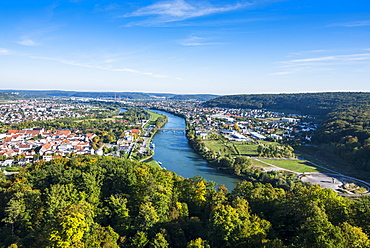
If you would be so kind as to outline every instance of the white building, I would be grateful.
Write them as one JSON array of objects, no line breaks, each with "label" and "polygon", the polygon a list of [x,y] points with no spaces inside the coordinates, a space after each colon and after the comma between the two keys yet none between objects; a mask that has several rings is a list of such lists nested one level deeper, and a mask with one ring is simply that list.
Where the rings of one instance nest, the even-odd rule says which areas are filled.
[{"label": "white building", "polygon": [[249,132],[249,135],[256,139],[258,139],[263,140],[267,138],[261,134],[257,132]]}]

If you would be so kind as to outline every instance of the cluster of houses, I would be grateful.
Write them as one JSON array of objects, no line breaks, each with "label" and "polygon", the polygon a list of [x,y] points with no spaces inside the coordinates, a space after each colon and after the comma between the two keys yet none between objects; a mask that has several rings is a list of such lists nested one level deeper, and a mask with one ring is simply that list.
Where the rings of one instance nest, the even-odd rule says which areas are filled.
[{"label": "cluster of houses", "polygon": [[[232,141],[245,141],[271,139],[278,140],[285,138],[294,139],[298,137],[298,132],[306,133],[305,140],[311,140],[310,133],[316,129],[317,125],[305,116],[291,115],[263,110],[228,109],[222,108],[203,108],[197,102],[187,101],[151,101],[146,102],[132,102],[127,104],[138,104],[142,107],[156,108],[184,116],[190,125],[194,126],[197,135],[204,139],[208,139],[211,135],[219,134]],[[84,134],[79,130],[62,130],[52,131],[41,128],[10,130],[6,133],[0,134],[0,155],[4,158],[0,165],[9,166],[16,162],[21,165],[40,158],[48,160],[57,155],[62,156],[92,154],[104,155],[102,149],[94,150],[91,145],[95,134],[91,133]],[[89,114],[89,106],[84,104],[64,104],[51,101],[24,100],[9,104],[0,105],[0,122],[7,123],[16,123],[26,121],[44,120],[60,118],[81,117]],[[150,145],[148,137],[149,129],[142,134],[139,129],[126,130],[122,138],[118,140],[116,144],[111,144],[105,147],[110,148],[116,147],[113,155],[118,156],[122,153],[130,154],[135,148],[141,153],[145,153]],[[147,120],[141,120],[140,126],[144,126]]]},{"label": "cluster of houses", "polygon": [[7,124],[13,124],[22,122],[27,121],[31,121],[50,120],[64,118],[72,118],[83,117],[89,115],[89,105],[77,104],[73,104],[57,103],[53,101],[49,100],[17,100],[17,101],[9,103],[0,104],[0,122]]},{"label": "cluster of houses", "polygon": [[316,130],[318,125],[312,117],[308,116],[295,114],[295,115],[269,111],[261,109],[254,109],[250,110],[242,109],[212,108],[203,108],[196,102],[184,101],[186,102],[180,102],[157,101],[155,102],[146,102],[146,107],[152,107],[179,114],[187,118],[190,124],[195,127],[196,135],[198,135],[203,139],[207,139],[212,134],[217,133],[222,135],[232,141],[239,141],[262,140],[268,139],[279,140],[284,138],[289,139],[302,139],[302,134],[305,141],[310,141],[312,131]]},{"label": "cluster of houses", "polygon": [[73,153],[77,155],[80,154],[94,154],[95,151],[91,147],[92,140],[96,135],[92,133],[88,133],[84,134],[77,129],[75,133],[70,130],[60,130],[52,131],[41,128],[31,128],[33,129],[13,130],[9,130],[6,133],[0,134],[0,154],[5,158],[13,157],[1,162],[3,166],[10,166],[14,163],[21,165],[28,163],[36,159],[42,158],[46,160],[51,160],[53,156],[66,156]]}]

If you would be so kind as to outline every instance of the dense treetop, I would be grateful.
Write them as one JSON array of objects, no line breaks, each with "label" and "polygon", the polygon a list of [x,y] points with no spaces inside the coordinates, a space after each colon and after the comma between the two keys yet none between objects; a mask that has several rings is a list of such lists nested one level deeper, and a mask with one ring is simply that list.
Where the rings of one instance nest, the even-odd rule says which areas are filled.
[{"label": "dense treetop", "polygon": [[23,96],[30,97],[62,97],[66,98],[71,97],[96,98],[103,98],[129,100],[156,100],[160,99],[183,100],[190,100],[205,101],[216,97],[219,95],[205,94],[193,94],[183,95],[167,93],[156,93],[134,92],[90,92],[72,91],[50,90],[0,90],[0,91],[8,94],[14,91],[18,93]]},{"label": "dense treetop", "polygon": [[222,184],[215,191],[215,184],[198,177],[184,179],[169,171],[133,161],[110,157],[85,156],[71,159],[60,158],[47,162],[41,162],[28,166],[17,175],[7,180],[0,176],[0,247],[169,247],[297,247],[370,247],[368,236],[370,232],[369,199],[365,197],[358,199],[347,199],[339,196],[333,191],[315,186],[303,186],[298,184],[290,190],[275,188],[270,184],[243,181],[230,193]]},{"label": "dense treetop", "polygon": [[21,99],[22,97],[15,94],[5,93],[1,93],[0,91],[0,101],[3,100],[14,100]]},{"label": "dense treetop", "polygon": [[245,95],[236,95],[224,96],[205,102],[203,106],[216,107],[239,108],[262,108],[279,111],[296,111],[297,114],[312,115],[319,116],[322,121],[318,129],[313,136],[313,142],[317,144],[330,144],[333,148],[336,154],[350,162],[355,167],[368,170],[370,167],[370,93],[366,92],[326,92],[324,93],[275,94]]},{"label": "dense treetop", "polygon": [[281,94],[261,94],[239,95],[231,95],[223,96],[207,101],[202,105],[209,107],[242,108],[258,109],[263,108],[271,110],[286,110],[295,111],[301,114],[314,115],[324,115],[339,107],[360,106],[369,107],[370,103],[370,93],[362,92],[325,92],[323,93],[303,93]]}]

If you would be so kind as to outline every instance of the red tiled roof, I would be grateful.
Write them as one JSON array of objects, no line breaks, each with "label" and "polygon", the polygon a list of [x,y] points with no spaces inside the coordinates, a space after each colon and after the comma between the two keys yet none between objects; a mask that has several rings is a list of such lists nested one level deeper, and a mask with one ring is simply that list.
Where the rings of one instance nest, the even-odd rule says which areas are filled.
[{"label": "red tiled roof", "polygon": [[32,148],[31,147],[31,145],[29,144],[23,144],[19,145],[19,148],[28,149]]},{"label": "red tiled roof", "polygon": [[28,134],[36,136],[41,133],[41,130],[26,130],[26,134]]},{"label": "red tiled roof", "polygon": [[18,133],[19,130],[8,130],[7,134],[10,135],[8,134],[13,134]]},{"label": "red tiled roof", "polygon": [[46,150],[50,149],[52,145],[49,143],[47,143],[43,145],[42,148],[46,149]]},{"label": "red tiled roof", "polygon": [[71,133],[71,131],[69,130],[58,130],[57,129],[56,134],[61,135],[70,135]]}]

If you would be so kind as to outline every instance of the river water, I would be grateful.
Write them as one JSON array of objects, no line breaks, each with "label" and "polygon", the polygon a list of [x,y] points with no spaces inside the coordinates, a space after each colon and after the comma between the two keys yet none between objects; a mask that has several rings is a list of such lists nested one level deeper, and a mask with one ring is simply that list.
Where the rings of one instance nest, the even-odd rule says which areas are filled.
[{"label": "river water", "polygon": [[117,113],[119,114],[123,112],[127,112],[129,110],[122,108],[118,108],[119,112]]},{"label": "river water", "polygon": [[[153,138],[153,142],[155,145],[155,154],[152,159],[161,162],[163,167],[180,175],[186,178],[190,178],[194,176],[198,175],[209,181],[213,181],[219,184],[223,184],[231,191],[240,180],[224,172],[218,170],[212,167],[201,157],[192,150],[185,135],[185,131],[178,131],[165,130],[161,131],[158,131]],[[170,129],[185,129],[185,119],[163,111],[151,110],[151,111],[168,116],[168,121],[163,128]]]}]

